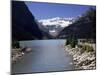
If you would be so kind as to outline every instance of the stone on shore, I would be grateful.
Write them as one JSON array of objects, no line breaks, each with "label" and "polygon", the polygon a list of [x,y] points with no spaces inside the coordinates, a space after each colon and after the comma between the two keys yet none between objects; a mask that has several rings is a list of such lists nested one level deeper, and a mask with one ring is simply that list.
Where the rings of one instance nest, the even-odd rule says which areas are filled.
[{"label": "stone on shore", "polygon": [[24,48],[25,50],[23,53],[22,50],[24,49],[18,48],[14,49],[12,49],[12,63],[16,63],[18,60],[22,59],[22,57],[25,53],[26,52],[31,52],[33,50],[30,48]]},{"label": "stone on shore", "polygon": [[71,48],[70,45],[66,45],[68,46],[65,46],[65,51],[71,55],[73,56],[74,65],[76,70],[89,69],[96,69],[96,63],[95,50],[92,52],[88,52],[84,51],[80,48]]}]

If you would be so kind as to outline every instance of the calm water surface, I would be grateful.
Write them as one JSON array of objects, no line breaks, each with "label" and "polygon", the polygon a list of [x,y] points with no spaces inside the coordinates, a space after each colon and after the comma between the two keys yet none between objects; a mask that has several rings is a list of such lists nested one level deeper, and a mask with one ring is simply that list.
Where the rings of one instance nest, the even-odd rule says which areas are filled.
[{"label": "calm water surface", "polygon": [[32,52],[28,53],[26,53],[20,61],[15,64],[12,65],[12,72],[15,73],[27,73],[32,72],[30,73],[35,72],[40,72],[55,71],[59,71],[68,70],[72,70],[74,69],[73,65],[72,58],[71,56],[65,54],[64,48],[65,40],[33,40],[29,41],[20,41],[20,45],[23,47],[28,46],[26,47],[30,47],[32,48]]}]

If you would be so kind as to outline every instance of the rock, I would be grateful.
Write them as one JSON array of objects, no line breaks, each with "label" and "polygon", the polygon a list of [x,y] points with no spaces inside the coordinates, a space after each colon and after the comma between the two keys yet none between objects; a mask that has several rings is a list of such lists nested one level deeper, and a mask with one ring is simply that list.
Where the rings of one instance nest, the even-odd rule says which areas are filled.
[{"label": "rock", "polygon": [[21,59],[23,55],[22,54],[20,47],[19,49],[12,49],[12,63],[16,63],[19,59]]},{"label": "rock", "polygon": [[21,48],[17,49],[12,49],[12,63],[16,63],[18,60],[22,59],[22,58],[26,51],[27,52],[31,52],[33,50],[30,48],[26,47],[22,49]]},{"label": "rock", "polygon": [[78,70],[83,69],[95,69],[96,67],[96,60],[95,53],[96,51],[95,50],[92,52],[87,52],[83,50],[80,48],[71,48],[69,45],[65,47],[66,54],[67,53],[68,53],[73,56],[73,60],[75,68],[76,69]]},{"label": "rock", "polygon": [[28,48],[27,47],[26,52],[29,52],[33,50],[31,48]]}]

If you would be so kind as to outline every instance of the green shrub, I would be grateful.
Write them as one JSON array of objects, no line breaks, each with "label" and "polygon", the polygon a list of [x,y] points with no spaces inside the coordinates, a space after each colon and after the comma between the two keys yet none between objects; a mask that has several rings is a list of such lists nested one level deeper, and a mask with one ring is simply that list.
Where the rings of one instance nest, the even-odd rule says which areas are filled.
[{"label": "green shrub", "polygon": [[76,48],[75,47],[77,44],[77,39],[73,38],[72,39],[70,44],[72,48]]},{"label": "green shrub", "polygon": [[75,43],[73,39],[72,40],[70,44],[73,49],[75,47]]},{"label": "green shrub", "polygon": [[20,48],[19,43],[18,41],[14,40],[12,42],[12,48]]},{"label": "green shrub", "polygon": [[84,50],[87,52],[92,52],[93,51],[93,47],[89,45],[83,45],[82,48]]},{"label": "green shrub", "polygon": [[69,38],[66,40],[66,44],[64,45],[69,45],[71,42],[71,38]]},{"label": "green shrub", "polygon": [[73,47],[74,49],[77,44],[77,39],[75,38],[68,38],[65,45],[71,45],[72,49]]},{"label": "green shrub", "polygon": [[80,48],[82,48],[82,45],[78,44],[77,46]]}]

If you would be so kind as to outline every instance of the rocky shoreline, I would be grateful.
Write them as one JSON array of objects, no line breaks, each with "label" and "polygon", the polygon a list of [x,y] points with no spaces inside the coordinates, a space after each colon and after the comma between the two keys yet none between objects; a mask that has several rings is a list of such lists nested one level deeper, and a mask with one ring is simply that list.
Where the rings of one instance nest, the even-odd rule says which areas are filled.
[{"label": "rocky shoreline", "polygon": [[15,63],[22,58],[23,55],[21,51],[21,48],[14,48],[16,49],[12,49],[12,63],[14,64]]},{"label": "rocky shoreline", "polygon": [[25,53],[27,53],[31,51],[33,49],[29,48],[25,48],[27,47],[24,48],[20,49],[22,48],[18,48],[12,49],[12,60],[11,60],[13,64],[17,62],[19,60],[21,60]]},{"label": "rocky shoreline", "polygon": [[93,52],[88,52],[84,51],[80,48],[76,47],[78,48],[71,48],[70,45],[66,45],[68,46],[65,46],[65,52],[70,54],[73,58],[73,62],[74,64],[75,70],[85,70],[96,69],[96,50],[92,51]]}]

